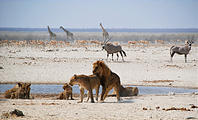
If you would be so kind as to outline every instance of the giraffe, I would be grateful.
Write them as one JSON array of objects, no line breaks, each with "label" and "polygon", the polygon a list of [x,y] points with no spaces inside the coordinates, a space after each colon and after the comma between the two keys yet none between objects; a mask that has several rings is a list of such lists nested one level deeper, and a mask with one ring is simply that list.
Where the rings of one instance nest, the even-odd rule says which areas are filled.
[{"label": "giraffe", "polygon": [[60,29],[63,29],[67,36],[67,39],[69,39],[69,38],[73,40],[74,40],[73,35],[74,34],[69,31],[65,29],[61,26],[60,25]]},{"label": "giraffe", "polygon": [[54,36],[55,40],[56,40],[56,34],[51,31],[49,27],[50,26],[46,26],[48,27],[48,31],[50,36],[50,42]]},{"label": "giraffe", "polygon": [[102,25],[102,23],[100,23],[101,29],[102,27],[103,35],[103,40],[111,39],[109,37],[109,35],[107,31],[106,31]]}]

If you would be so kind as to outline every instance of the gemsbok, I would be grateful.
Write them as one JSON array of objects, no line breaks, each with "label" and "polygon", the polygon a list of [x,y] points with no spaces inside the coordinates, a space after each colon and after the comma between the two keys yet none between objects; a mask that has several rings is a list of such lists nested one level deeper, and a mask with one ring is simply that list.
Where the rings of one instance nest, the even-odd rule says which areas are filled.
[{"label": "gemsbok", "polygon": [[187,40],[185,44],[185,46],[172,46],[170,49],[171,63],[172,61],[172,59],[175,53],[179,54],[180,55],[184,55],[185,57],[185,63],[187,63],[187,56],[189,53],[190,52],[192,43],[195,43],[193,41],[194,35],[191,40]]},{"label": "gemsbok", "polygon": [[112,53],[112,61],[113,59],[113,53],[117,53],[117,61],[119,57],[118,53],[119,51],[122,57],[122,59],[124,62],[123,53],[125,57],[126,55],[125,51],[123,51],[121,46],[119,45],[114,45],[110,43],[106,43],[112,38],[109,39],[106,41],[106,39],[102,45],[104,45],[102,47],[102,51],[104,48],[107,52],[107,61],[110,53],[111,55]]}]

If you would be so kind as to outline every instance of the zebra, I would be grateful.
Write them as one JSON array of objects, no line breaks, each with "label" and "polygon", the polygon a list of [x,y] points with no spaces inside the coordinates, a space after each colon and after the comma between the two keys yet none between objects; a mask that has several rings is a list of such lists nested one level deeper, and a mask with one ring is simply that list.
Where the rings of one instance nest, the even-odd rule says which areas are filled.
[{"label": "zebra", "polygon": [[184,55],[185,57],[185,63],[187,63],[187,56],[189,53],[191,49],[191,45],[194,43],[193,40],[194,37],[193,36],[191,40],[187,40],[185,46],[172,46],[170,49],[171,63],[172,61],[172,59],[175,53],[179,54],[180,55]]},{"label": "zebra", "polygon": [[121,54],[123,62],[124,60],[123,55],[123,53],[125,57],[126,55],[125,51],[123,51],[121,46],[119,45],[114,45],[110,43],[106,43],[111,39],[110,37],[107,41],[105,40],[102,47],[102,51],[104,48],[107,52],[107,61],[110,53],[111,55],[112,53],[112,62],[113,60],[113,53],[117,53],[117,62],[119,57],[118,52]]}]

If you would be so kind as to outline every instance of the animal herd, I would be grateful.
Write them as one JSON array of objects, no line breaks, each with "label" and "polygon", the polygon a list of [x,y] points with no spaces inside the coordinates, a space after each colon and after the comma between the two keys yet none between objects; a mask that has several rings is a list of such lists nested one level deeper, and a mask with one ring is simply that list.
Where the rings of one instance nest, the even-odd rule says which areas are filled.
[{"label": "animal herd", "polygon": [[[107,53],[107,61],[110,53],[112,56],[112,60],[113,62],[113,58],[114,52],[117,56],[117,60],[118,62],[119,54],[118,54],[119,52],[124,62],[123,53],[126,58],[126,52],[121,48],[123,47],[119,45],[115,45],[111,43],[107,43],[111,40],[112,37],[109,36],[109,34],[103,26],[101,22],[100,25],[100,26],[102,30],[103,34],[102,33],[104,42],[102,44],[102,50],[104,49]],[[179,54],[180,55],[184,55],[185,57],[185,62],[187,62],[187,56],[189,53],[191,49],[191,46],[193,43],[194,36],[192,36],[192,38],[187,40],[185,46],[173,46],[170,48],[170,52],[171,60],[172,62],[172,59],[175,53]],[[72,33],[65,29],[61,26],[60,29],[62,29],[66,32],[67,38],[68,39],[69,37],[74,40],[73,33]],[[48,25],[48,31],[50,35],[50,41],[52,37],[55,37],[56,39],[56,34],[54,34],[50,29]],[[164,44],[164,41],[162,40],[156,40],[155,42],[162,44]],[[141,40],[139,42],[144,44],[148,44],[150,42]],[[138,42],[134,41],[128,41],[128,44],[135,44]]]},{"label": "animal herd", "polygon": [[[87,42],[98,45],[102,45],[102,50],[105,50],[107,53],[107,61],[110,54],[111,56],[112,54],[112,61],[114,60],[113,57],[114,54],[118,55],[117,56],[117,62],[120,54],[122,58],[122,61],[124,61],[124,57],[128,56],[127,55],[126,53],[122,48],[122,46],[117,44],[113,44],[110,42],[109,41],[113,38],[111,37],[110,37],[108,32],[107,31],[103,26],[101,22],[100,25],[100,26],[102,30],[103,34],[102,33],[103,38],[103,42],[101,42],[97,40],[93,40],[89,41],[85,40],[76,40],[76,43],[79,45],[83,45],[89,43]],[[49,34],[50,41],[46,43],[44,41],[40,40],[36,40],[20,41],[12,40],[12,42],[7,40],[0,40],[0,45],[2,45],[7,44],[8,46],[13,44],[16,45],[21,46],[30,45],[34,45],[38,46],[40,45],[45,47],[46,46],[60,46],[69,45],[70,43],[66,41],[60,41],[52,40],[53,38],[56,39],[56,34],[52,32],[49,26],[47,26],[47,27]],[[175,54],[184,55],[185,57],[185,62],[187,62],[187,56],[189,53],[191,49],[191,47],[194,42],[194,35],[193,37],[192,35],[191,40],[189,36],[188,39],[185,44],[185,46],[173,46],[170,48],[170,52],[171,62],[172,60],[172,59]],[[62,26],[60,26],[60,30],[61,29],[66,33],[67,39],[75,40],[74,39],[74,34],[71,32],[67,30]],[[139,41],[128,41],[129,46],[130,45],[133,44],[133,45],[137,44],[137,43],[146,45],[149,44],[149,41],[141,40]],[[155,43],[164,44],[164,41],[162,40],[155,40]]]},{"label": "animal herd", "polygon": [[[79,85],[80,91],[80,99],[79,103],[83,102],[84,94],[84,90],[86,90],[88,91],[88,95],[87,102],[90,98],[91,99],[91,103],[94,103],[93,90],[94,88],[96,91],[96,101],[98,101],[99,91],[100,86],[102,86],[102,91],[100,99],[101,102],[104,102],[105,99],[108,95],[109,92],[113,87],[114,91],[114,92],[118,102],[120,101],[120,97],[125,96],[139,95],[138,94],[138,88],[136,87],[129,87],[125,88],[121,85],[120,78],[116,73],[112,72],[108,66],[103,62],[105,61],[97,61],[93,63],[93,74],[89,75],[76,75],[72,76],[69,83],[65,83],[63,86],[64,91],[59,94],[57,98],[58,99],[62,99],[69,100],[69,99],[73,100],[72,93],[72,86],[75,85]],[[29,83],[24,83],[20,82],[22,83],[17,83],[13,88],[6,91],[5,92],[4,94],[5,98],[16,99],[30,99],[30,93],[31,87],[30,89],[31,84]]]},{"label": "animal herd", "polygon": [[[96,101],[98,101],[99,91],[100,86],[102,86],[102,92],[100,96],[100,101],[103,102],[108,95],[111,89],[114,89],[115,96],[117,97],[117,101],[120,101],[120,96],[125,96],[138,95],[138,88],[136,87],[128,87],[126,88],[121,85],[120,78],[116,73],[112,72],[108,66],[103,62],[105,61],[97,61],[93,63],[93,74],[89,75],[76,75],[72,76],[69,83],[65,83],[63,87],[64,91],[59,94],[58,99],[64,99],[68,100],[69,98],[73,101],[72,92],[72,88],[71,86],[75,85],[79,85],[80,89],[80,101],[78,102],[83,102],[84,94],[84,90],[88,90],[88,95],[87,102],[90,98],[92,103],[94,103],[93,93],[93,89],[95,89],[96,93]],[[10,89],[5,92],[5,98],[18,99],[30,99],[30,93],[31,87],[30,89],[31,84],[29,83],[17,83],[17,85],[13,87],[15,88]],[[127,55],[120,45],[114,45],[107,42],[112,38],[110,38],[108,33],[104,28],[100,22],[100,25],[103,31],[103,35],[104,43],[103,42],[102,47],[107,53],[107,60],[109,56],[110,53],[112,56],[112,61],[113,59],[113,53],[117,54],[117,61],[119,56],[118,54],[119,52],[122,57],[122,59],[124,62],[123,53],[125,57]],[[187,62],[187,56],[190,52],[194,37],[190,38],[192,39],[187,40],[185,46],[172,46],[170,49],[171,62],[175,53],[180,55],[184,55],[185,57],[185,62]],[[60,28],[63,29],[66,33],[68,38],[74,39],[73,38],[73,34],[61,26]],[[48,25],[48,30],[50,35],[50,39],[51,39],[57,35],[50,31],[50,29]],[[133,41],[132,44],[136,44]],[[157,41],[160,42],[162,41]]]}]

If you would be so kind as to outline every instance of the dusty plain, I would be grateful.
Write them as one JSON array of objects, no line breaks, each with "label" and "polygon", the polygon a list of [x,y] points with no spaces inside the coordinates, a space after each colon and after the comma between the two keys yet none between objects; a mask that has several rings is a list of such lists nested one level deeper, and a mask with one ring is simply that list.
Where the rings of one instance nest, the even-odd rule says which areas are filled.
[{"label": "dusty plain", "polygon": [[[70,81],[68,80],[75,74],[85,74],[87,75],[92,74],[92,63],[98,60],[104,60],[111,70],[119,75],[121,79],[121,84],[126,85],[161,86],[193,88],[198,89],[198,46],[194,45],[188,56],[188,62],[185,64],[183,55],[175,55],[172,62],[170,62],[170,49],[171,45],[147,45],[133,46],[123,45],[123,50],[127,53],[127,57],[124,57],[125,61],[123,62],[120,56],[118,61],[116,61],[117,55],[115,53],[113,62],[110,55],[108,60],[106,60],[106,52],[101,50],[101,46],[93,45],[74,46],[58,47],[49,46],[47,47],[35,47],[28,46],[24,47],[12,46],[1,46],[0,49],[0,83],[29,82],[33,84],[63,84]],[[110,120],[119,119],[130,119],[145,120],[150,119],[163,120],[198,119],[198,108],[191,108],[193,105],[198,106],[198,96],[196,93],[186,94],[156,95],[142,95],[130,97],[123,97],[121,102],[117,103],[116,98],[114,97],[108,97],[104,103],[89,103],[91,102],[77,103],[80,97],[76,96],[74,100],[56,100],[54,99],[56,95],[48,97],[34,97],[34,99],[27,100],[5,99],[1,92],[0,103],[0,111],[1,119],[28,119],[32,120],[39,119],[81,119],[106,119]],[[4,113],[14,109],[18,109],[24,112],[25,117],[11,117],[7,118],[3,117]],[[174,106],[178,110],[172,110]]]}]

